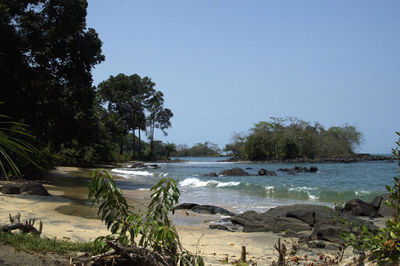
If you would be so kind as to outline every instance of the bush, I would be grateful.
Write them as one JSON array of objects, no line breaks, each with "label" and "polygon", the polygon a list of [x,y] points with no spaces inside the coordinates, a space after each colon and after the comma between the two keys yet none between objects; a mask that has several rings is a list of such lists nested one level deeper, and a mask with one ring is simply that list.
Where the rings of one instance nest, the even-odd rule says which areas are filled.
[{"label": "bush", "polygon": [[[386,187],[390,194],[391,201],[386,201],[387,205],[393,208],[393,217],[389,218],[385,228],[380,228],[379,232],[375,234],[372,232],[365,226],[358,229],[359,235],[352,233],[342,233],[343,237],[348,245],[353,246],[355,250],[366,251],[371,251],[372,255],[371,258],[376,261],[384,264],[388,263],[397,265],[399,263],[400,253],[400,176],[394,178],[394,183],[392,187],[386,185]],[[392,152],[394,156],[399,162],[400,167],[400,139],[396,142],[397,146]],[[400,136],[399,132],[396,133]]]},{"label": "bush", "polygon": [[168,260],[173,260],[175,265],[204,265],[203,260],[200,256],[194,255],[183,249],[180,242],[177,232],[171,221],[169,214],[174,212],[174,206],[178,201],[180,193],[175,181],[169,178],[160,180],[157,185],[152,188],[151,201],[145,214],[140,212],[135,213],[123,196],[121,189],[117,188],[111,174],[103,170],[94,170],[91,174],[91,180],[89,186],[89,199],[92,199],[92,204],[101,203],[99,207],[98,213],[102,220],[110,230],[112,234],[107,236],[100,237],[95,240],[95,245],[99,252],[104,252],[110,248],[110,243],[106,240],[114,240],[126,247],[140,247],[156,254],[161,254]]}]

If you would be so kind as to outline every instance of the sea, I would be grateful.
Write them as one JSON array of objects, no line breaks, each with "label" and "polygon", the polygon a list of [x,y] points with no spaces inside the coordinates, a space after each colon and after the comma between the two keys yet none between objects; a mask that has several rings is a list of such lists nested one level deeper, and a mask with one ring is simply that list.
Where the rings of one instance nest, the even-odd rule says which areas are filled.
[{"label": "sea", "polygon": [[[117,182],[119,186],[125,189],[142,190],[148,190],[163,178],[169,177],[175,180],[181,193],[179,203],[192,203],[214,205],[226,208],[234,212],[239,213],[249,210],[261,212],[280,205],[299,204],[303,203],[333,206],[354,198],[358,198],[369,202],[377,196],[387,192],[385,185],[392,185],[394,176],[399,175],[399,169],[397,161],[392,162],[386,161],[374,161],[351,163],[321,163],[313,164],[303,163],[299,164],[289,163],[257,163],[219,162],[225,157],[178,157],[186,162],[156,163],[161,168],[149,169],[118,168],[112,169],[111,173],[121,177]],[[211,177],[205,175],[213,172],[218,173],[238,166],[253,176],[225,176]],[[318,173],[299,173],[295,175],[277,170],[281,168],[292,168],[296,166],[307,167],[314,166],[318,167]],[[262,168],[276,172],[278,176],[257,176],[258,171]]]}]

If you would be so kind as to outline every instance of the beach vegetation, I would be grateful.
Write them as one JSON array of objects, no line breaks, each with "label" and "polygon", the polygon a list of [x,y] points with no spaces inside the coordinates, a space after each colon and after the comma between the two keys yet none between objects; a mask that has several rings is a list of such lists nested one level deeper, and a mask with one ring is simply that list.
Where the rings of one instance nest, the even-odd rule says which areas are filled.
[{"label": "beach vegetation", "polygon": [[[394,178],[392,186],[388,186],[386,187],[389,193],[390,200],[386,200],[386,204],[393,209],[393,215],[388,219],[384,228],[380,228],[377,233],[371,231],[365,226],[359,227],[355,226],[353,232],[347,233],[343,231],[342,236],[346,242],[346,244],[351,246],[355,249],[363,252],[368,251],[371,253],[371,259],[380,263],[381,264],[391,264],[396,265],[399,263],[400,253],[400,175]],[[396,143],[398,145],[392,151],[394,156],[399,162],[400,167],[400,138]],[[400,136],[399,131],[396,135]]]},{"label": "beach vegetation", "polygon": [[35,167],[40,168],[38,164],[35,162],[34,158],[40,157],[40,152],[30,143],[34,138],[28,131],[27,126],[24,124],[10,121],[10,117],[0,114],[0,177],[8,178],[10,175],[21,179],[22,175],[19,164],[20,161],[24,161],[24,165],[29,165],[31,167]]},{"label": "beach vegetation", "polygon": [[230,153],[237,159],[262,160],[284,160],[300,158],[308,158],[312,159],[323,158],[333,158],[353,155],[356,148],[360,145],[362,138],[361,133],[353,126],[347,124],[341,127],[336,126],[326,129],[320,124],[316,122],[312,124],[294,117],[278,118],[273,117],[268,121],[263,121],[256,123],[247,135],[243,133],[239,134],[234,134],[230,143],[226,145],[224,151]]},{"label": "beach vegetation", "polygon": [[33,234],[21,233],[10,233],[0,232],[0,241],[4,243],[12,245],[17,250],[23,250],[45,252],[53,252],[59,254],[68,254],[72,252],[91,252],[94,246],[93,242],[76,242],[64,240],[60,240],[55,238],[41,237],[37,235]]},{"label": "beach vegetation", "polygon": [[110,173],[103,170],[94,170],[91,174],[91,180],[89,186],[89,199],[91,199],[93,204],[97,203],[100,204],[98,212],[101,219],[111,231],[111,235],[99,237],[95,241],[98,252],[104,252],[112,247],[120,245],[123,247],[130,248],[134,247],[150,251],[156,254],[161,254],[164,259],[177,265],[204,265],[203,259],[200,256],[192,254],[184,249],[181,244],[176,229],[173,225],[169,214],[174,213],[174,206],[178,201],[180,193],[175,181],[169,178],[160,180],[151,190],[151,200],[146,212],[134,212],[133,208],[129,206],[121,191],[116,185]]}]

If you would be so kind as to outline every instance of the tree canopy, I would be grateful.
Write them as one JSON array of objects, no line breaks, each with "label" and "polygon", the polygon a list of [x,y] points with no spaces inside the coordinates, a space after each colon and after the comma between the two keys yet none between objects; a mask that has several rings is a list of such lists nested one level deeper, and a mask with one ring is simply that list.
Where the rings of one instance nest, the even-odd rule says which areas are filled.
[{"label": "tree canopy", "polygon": [[72,0],[68,1],[56,0],[29,0],[27,1],[3,1],[0,5],[0,75],[1,82],[0,99],[5,103],[0,105],[1,111],[16,120],[29,125],[32,132],[39,140],[53,152],[59,151],[62,145],[68,145],[75,141],[82,145],[90,145],[96,134],[95,129],[94,108],[95,92],[92,83],[92,76],[91,71],[94,66],[104,60],[101,50],[101,42],[95,30],[86,26],[86,14],[87,2],[83,0]]},{"label": "tree canopy", "polygon": [[232,153],[234,157],[242,159],[259,160],[279,160],[301,158],[329,158],[354,154],[354,150],[360,145],[362,134],[358,132],[354,126],[349,125],[345,125],[341,127],[336,126],[332,127],[327,130],[320,124],[316,122],[312,124],[294,117],[280,118],[271,117],[270,121],[262,121],[255,124],[248,135],[242,134],[235,134],[232,139],[231,143],[225,146],[225,151]]}]

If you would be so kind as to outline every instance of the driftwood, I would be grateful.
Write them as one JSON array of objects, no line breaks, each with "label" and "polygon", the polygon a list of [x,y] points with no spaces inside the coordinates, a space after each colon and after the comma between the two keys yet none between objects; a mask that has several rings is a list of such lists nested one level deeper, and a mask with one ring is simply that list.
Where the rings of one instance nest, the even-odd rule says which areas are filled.
[{"label": "driftwood", "polygon": [[14,230],[18,229],[25,233],[31,233],[35,234],[39,236],[42,233],[43,225],[41,220],[39,224],[39,229],[38,229],[34,227],[35,221],[35,219],[29,219],[25,221],[25,224],[20,222],[21,213],[17,213],[15,216],[11,216],[11,214],[9,214],[10,224],[2,226],[0,226],[0,231],[6,232],[10,232]]},{"label": "driftwood", "polygon": [[122,245],[116,241],[106,240],[106,243],[116,251],[116,253],[124,257],[129,260],[132,265],[145,265],[158,266],[162,266],[171,265],[159,254],[154,252],[150,252],[150,251],[144,248],[137,247],[131,246],[127,247]]}]

